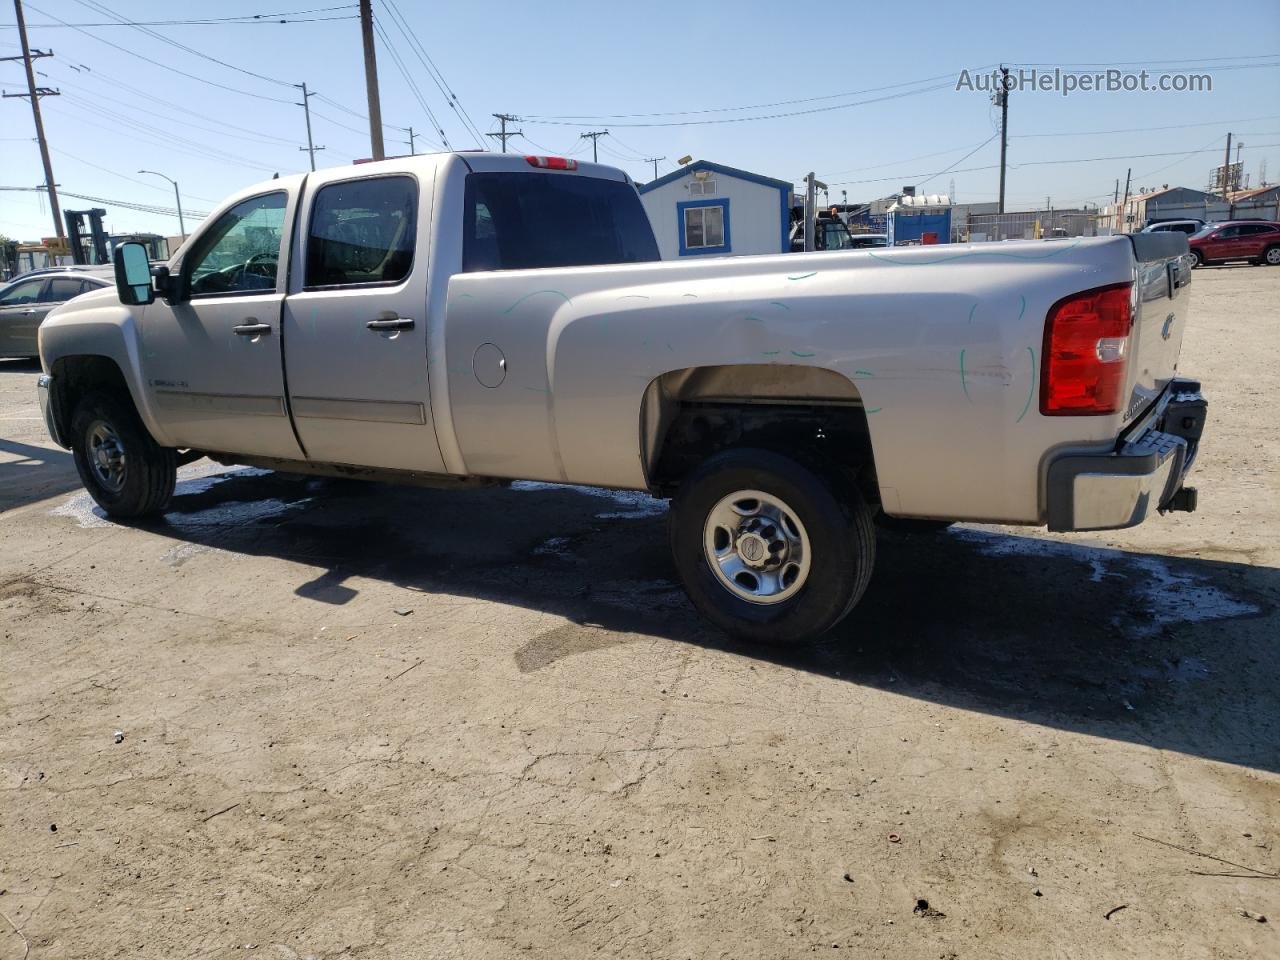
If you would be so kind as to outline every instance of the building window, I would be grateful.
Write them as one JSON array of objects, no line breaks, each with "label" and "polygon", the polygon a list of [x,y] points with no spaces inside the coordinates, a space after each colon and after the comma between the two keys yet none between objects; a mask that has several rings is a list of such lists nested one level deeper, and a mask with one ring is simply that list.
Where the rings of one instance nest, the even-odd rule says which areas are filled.
[{"label": "building window", "polygon": [[705,179],[701,180],[695,179],[689,183],[689,191],[691,196],[714,196],[717,192],[717,181],[714,179]]},{"label": "building window", "polygon": [[730,242],[729,201],[725,199],[714,200],[691,201],[678,204],[680,229],[680,255],[731,252]]}]

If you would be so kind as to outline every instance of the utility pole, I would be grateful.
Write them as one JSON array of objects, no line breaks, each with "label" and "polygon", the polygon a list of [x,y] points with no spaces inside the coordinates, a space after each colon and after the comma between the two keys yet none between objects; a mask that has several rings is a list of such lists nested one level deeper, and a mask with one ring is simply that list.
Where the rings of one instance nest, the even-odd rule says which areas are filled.
[{"label": "utility pole", "polygon": [[1004,214],[1005,208],[1006,160],[1008,135],[1007,126],[1009,91],[1009,71],[1007,67],[1000,66],[1001,78],[1000,90],[996,93],[997,101],[1001,108],[1001,140],[998,213]]},{"label": "utility pole", "polygon": [[1114,191],[1113,198],[1113,207],[1117,206],[1119,199],[1119,180],[1120,179],[1116,178]]},{"label": "utility pole", "polygon": [[1127,204],[1130,192],[1131,176],[1131,166],[1127,171],[1123,201],[1120,210],[1120,217],[1118,223],[1118,228],[1121,232],[1125,231],[1127,224]]},{"label": "utility pole", "polygon": [[806,177],[806,191],[803,212],[804,252],[813,252],[815,248],[816,222],[816,215],[815,172],[810,172]]},{"label": "utility pole", "polygon": [[519,118],[510,114],[502,113],[495,113],[491,115],[500,122],[501,127],[500,132],[491,132],[486,135],[501,140],[502,145],[501,152],[507,154],[507,142],[509,138],[522,134],[522,130],[508,131],[506,126],[508,122],[518,122]]},{"label": "utility pole", "polygon": [[29,97],[45,175],[46,188],[50,199],[51,211],[55,226],[55,234],[61,242],[66,236],[61,214],[39,102],[39,97],[48,95],[55,96],[60,94],[57,90],[36,86],[32,60],[53,55],[51,51],[37,51],[33,55],[29,46],[21,0],[14,0],[15,11],[22,52],[21,57],[7,57],[2,60],[11,61],[21,59],[24,63],[28,89],[28,94],[3,94],[4,97]]},{"label": "utility pole", "polygon": [[580,138],[590,138],[593,142],[593,162],[598,162],[598,138],[605,135],[608,135],[609,131],[607,129],[602,131],[587,132],[580,135]]},{"label": "utility pole", "polygon": [[406,131],[410,137],[406,144],[410,146],[411,156],[416,155],[415,142],[415,133],[411,125]]},{"label": "utility pole", "polygon": [[1232,133],[1229,132],[1227,136],[1225,156],[1222,177],[1222,194],[1224,201],[1229,201],[1229,191]]},{"label": "utility pole", "polygon": [[373,26],[372,0],[360,0],[359,5],[370,129],[372,160],[385,160],[385,152],[381,116]]},{"label": "utility pole", "polygon": [[315,95],[313,92],[308,92],[306,82],[298,85],[302,90],[303,102],[298,105],[303,107],[306,120],[306,127],[308,143],[307,147],[299,147],[298,149],[309,153],[311,171],[315,172],[315,151],[324,150],[325,146],[315,146],[313,142],[309,108],[309,97]]},{"label": "utility pole", "polygon": [[651,162],[654,166],[654,180],[658,179],[658,169],[657,164],[661,161],[667,159],[664,157],[657,158],[646,158],[641,162]]}]

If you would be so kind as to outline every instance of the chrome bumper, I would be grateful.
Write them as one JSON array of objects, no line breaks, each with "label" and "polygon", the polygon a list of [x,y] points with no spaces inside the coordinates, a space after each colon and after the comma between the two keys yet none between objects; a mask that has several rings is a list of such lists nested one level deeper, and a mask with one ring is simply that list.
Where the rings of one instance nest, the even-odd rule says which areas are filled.
[{"label": "chrome bumper", "polygon": [[1208,406],[1194,381],[1172,381],[1149,413],[1121,437],[1114,452],[1103,454],[1066,454],[1049,463],[1047,479],[1048,528],[1052,531],[1087,531],[1117,529],[1137,525],[1155,511],[1176,510],[1193,511],[1196,507],[1196,491],[1182,484],[1195,458]]},{"label": "chrome bumper", "polygon": [[53,377],[43,373],[37,380],[37,389],[41,413],[50,436],[55,443],[64,448],[69,448],[69,443],[61,435],[58,428],[58,421],[55,413],[53,391]]}]

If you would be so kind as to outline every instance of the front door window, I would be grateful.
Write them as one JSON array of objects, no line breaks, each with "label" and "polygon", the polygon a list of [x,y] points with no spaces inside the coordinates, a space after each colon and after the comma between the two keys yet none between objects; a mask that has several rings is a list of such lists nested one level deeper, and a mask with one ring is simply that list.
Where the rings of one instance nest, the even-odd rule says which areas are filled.
[{"label": "front door window", "polygon": [[280,249],[287,195],[281,191],[244,200],[221,216],[210,231],[202,236],[183,268],[190,295],[194,299],[211,296],[259,293],[276,290]]}]

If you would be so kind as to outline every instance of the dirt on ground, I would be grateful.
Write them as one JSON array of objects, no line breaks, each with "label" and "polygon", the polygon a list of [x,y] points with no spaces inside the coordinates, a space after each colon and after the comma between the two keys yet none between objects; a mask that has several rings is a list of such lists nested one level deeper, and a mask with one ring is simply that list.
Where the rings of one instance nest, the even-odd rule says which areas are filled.
[{"label": "dirt on ground", "polygon": [[1201,509],[1099,537],[964,525],[938,536],[884,534],[870,591],[837,633],[816,646],[782,653],[737,646],[701,624],[678,588],[665,541],[665,504],[637,495],[540,485],[449,493],[305,478],[199,463],[185,468],[165,520],[131,527],[105,521],[80,488],[68,455],[47,441],[35,402],[36,364],[0,361],[0,960],[60,958],[784,958],[822,954],[882,958],[1255,958],[1280,956],[1280,433],[1280,268],[1198,269],[1181,370],[1203,380],[1211,411],[1195,478]]}]

